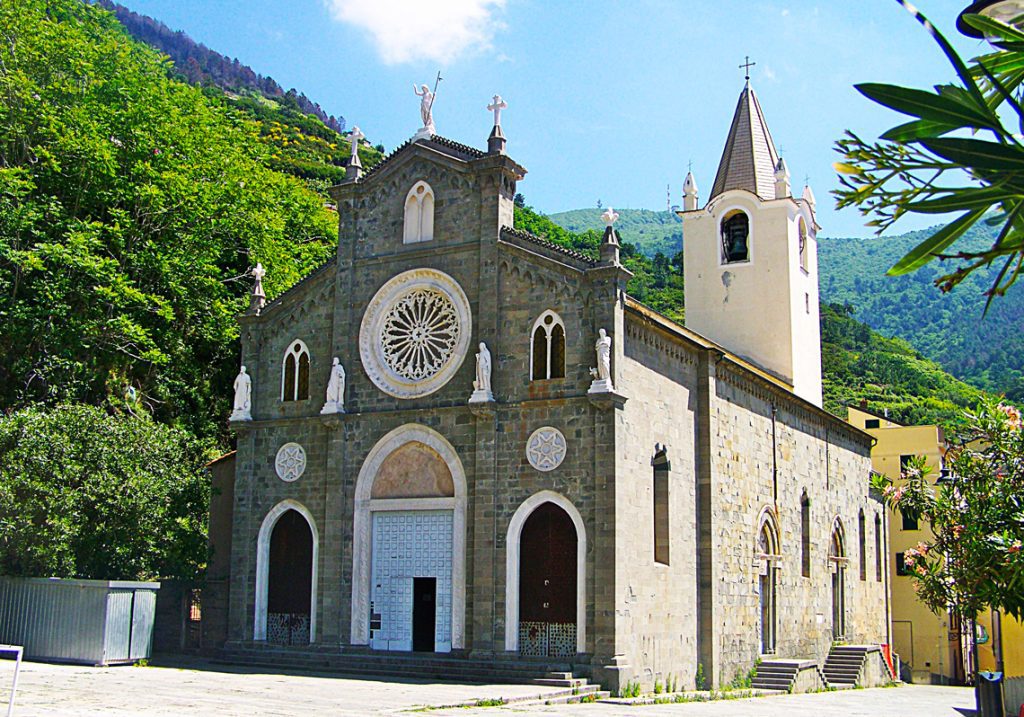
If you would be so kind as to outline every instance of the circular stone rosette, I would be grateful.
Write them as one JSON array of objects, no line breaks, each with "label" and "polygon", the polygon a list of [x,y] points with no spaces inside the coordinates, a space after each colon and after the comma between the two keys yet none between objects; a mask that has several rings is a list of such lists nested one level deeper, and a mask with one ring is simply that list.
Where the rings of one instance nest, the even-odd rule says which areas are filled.
[{"label": "circular stone rosette", "polygon": [[531,466],[540,471],[546,472],[557,468],[565,458],[567,445],[564,435],[556,428],[547,426],[538,429],[532,433],[527,442],[526,449],[526,456]]},{"label": "circular stone rosette", "polygon": [[288,482],[292,482],[298,479],[303,473],[306,467],[306,454],[301,445],[293,442],[284,444],[279,450],[275,460],[276,473],[281,480]]},{"label": "circular stone rosette", "polygon": [[415,269],[395,276],[380,288],[369,303],[361,322],[359,344],[362,364],[372,382],[385,393],[399,398],[408,399],[429,395],[443,387],[459,369],[468,352],[472,322],[469,301],[458,283],[445,273],[430,269]]}]

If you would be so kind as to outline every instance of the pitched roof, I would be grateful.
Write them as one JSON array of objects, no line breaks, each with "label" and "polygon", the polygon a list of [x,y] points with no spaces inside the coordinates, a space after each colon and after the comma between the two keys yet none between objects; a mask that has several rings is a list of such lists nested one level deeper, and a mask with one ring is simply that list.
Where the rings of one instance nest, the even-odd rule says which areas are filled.
[{"label": "pitched roof", "polygon": [[598,265],[598,260],[592,257],[577,251],[549,241],[526,231],[505,225],[501,227],[501,234],[503,238],[513,238],[523,240],[560,254],[570,257],[587,265],[594,266]]},{"label": "pitched roof", "polygon": [[763,199],[775,199],[774,174],[779,158],[755,93],[747,82],[740,95],[710,196],[713,198],[728,190],[743,189],[751,192]]},{"label": "pitched roof", "polygon": [[422,142],[431,147],[442,150],[446,154],[467,161],[484,157],[486,153],[480,150],[438,135],[431,135],[430,139],[411,139],[399,146],[364,173],[359,181],[364,181],[390,163],[395,157],[417,142]]}]

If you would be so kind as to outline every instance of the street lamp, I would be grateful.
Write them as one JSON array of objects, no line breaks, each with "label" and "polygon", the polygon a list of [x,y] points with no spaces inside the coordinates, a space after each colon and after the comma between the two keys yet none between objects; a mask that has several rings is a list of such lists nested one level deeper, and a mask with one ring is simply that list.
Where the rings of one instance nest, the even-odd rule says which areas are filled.
[{"label": "street lamp", "polygon": [[957,20],[957,29],[966,36],[980,39],[984,37],[980,31],[968,25],[964,20],[965,15],[978,14],[1002,21],[1008,24],[1020,27],[1024,22],[1024,0],[978,0],[970,5],[961,12]]}]

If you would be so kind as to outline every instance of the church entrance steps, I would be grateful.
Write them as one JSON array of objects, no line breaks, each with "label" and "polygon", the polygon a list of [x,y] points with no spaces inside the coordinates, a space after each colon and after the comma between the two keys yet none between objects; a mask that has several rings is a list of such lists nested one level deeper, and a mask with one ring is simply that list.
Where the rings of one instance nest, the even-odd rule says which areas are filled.
[{"label": "church entrance steps", "polygon": [[[568,691],[597,686],[587,684],[585,679],[573,676],[571,664],[507,658],[486,659],[431,653],[365,651],[341,653],[320,648],[285,648],[278,646],[251,645],[223,648],[215,662],[265,668],[269,671],[283,670],[316,671],[354,676],[379,677],[383,676],[456,682],[533,684],[550,687],[565,687]],[[587,665],[576,665],[585,669]]]},{"label": "church entrance steps", "polygon": [[832,647],[822,671],[829,686],[839,689],[855,687],[861,680],[861,674],[870,654],[879,650],[878,645],[860,646],[842,645]]},{"label": "church entrance steps", "polygon": [[806,692],[815,691],[825,686],[816,661],[812,660],[786,659],[763,660],[757,667],[756,675],[751,683],[751,688],[761,690],[772,690],[784,692]]}]

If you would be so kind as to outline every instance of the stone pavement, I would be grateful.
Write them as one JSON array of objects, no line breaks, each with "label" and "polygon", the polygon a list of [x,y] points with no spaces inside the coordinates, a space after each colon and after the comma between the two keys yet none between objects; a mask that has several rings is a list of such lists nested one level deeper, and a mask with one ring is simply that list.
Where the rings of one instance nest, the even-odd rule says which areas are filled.
[{"label": "stone pavement", "polygon": [[[358,679],[312,674],[270,674],[245,668],[191,662],[189,668],[161,667],[128,667],[100,668],[24,662],[15,707],[15,716],[68,717],[82,715],[174,715],[232,717],[253,717],[267,715],[373,715],[406,713],[425,707],[462,704],[480,699],[511,698],[553,694],[557,689],[528,685],[476,685],[432,683],[423,681]],[[595,717],[681,715],[688,717],[758,715],[766,717],[818,717],[848,715],[852,717],[973,717],[974,698],[971,689],[911,685],[888,689],[859,690],[803,695],[783,695],[742,700],[637,707],[617,704],[551,705],[538,704],[428,710],[435,715],[484,715],[563,714]],[[12,662],[0,660],[0,705],[5,704],[10,684]]]}]

